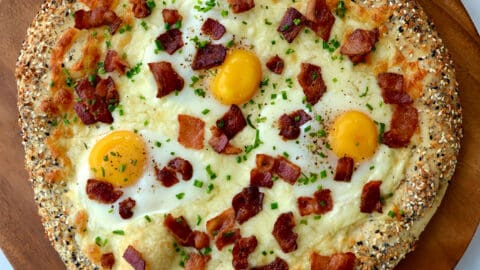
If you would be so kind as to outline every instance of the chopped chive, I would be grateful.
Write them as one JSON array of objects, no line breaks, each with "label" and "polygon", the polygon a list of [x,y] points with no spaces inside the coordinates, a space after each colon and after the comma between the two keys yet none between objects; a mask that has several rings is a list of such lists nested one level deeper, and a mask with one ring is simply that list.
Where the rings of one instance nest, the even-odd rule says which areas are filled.
[{"label": "chopped chive", "polygon": [[122,230],[115,230],[111,232],[114,234],[119,235],[125,235],[125,232]]},{"label": "chopped chive", "polygon": [[271,202],[271,207],[272,211],[273,209],[277,209],[278,207],[278,203],[277,202],[273,202],[272,204]]},{"label": "chopped chive", "polygon": [[185,194],[186,193],[181,192],[183,193],[180,193],[176,194],[176,198],[180,200],[184,198]]}]

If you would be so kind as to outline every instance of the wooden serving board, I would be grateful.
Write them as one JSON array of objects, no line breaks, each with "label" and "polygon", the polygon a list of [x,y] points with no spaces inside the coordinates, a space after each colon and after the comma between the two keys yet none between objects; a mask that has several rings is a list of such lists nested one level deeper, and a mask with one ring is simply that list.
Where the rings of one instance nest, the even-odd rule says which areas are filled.
[{"label": "wooden serving board", "polygon": [[[396,269],[452,269],[464,253],[480,220],[480,153],[478,144],[480,139],[480,37],[459,0],[418,0],[436,24],[456,64],[464,115],[464,137],[457,170],[454,178],[440,207],[418,242],[416,250],[408,255]],[[28,26],[41,6],[41,1],[29,0],[16,1],[12,0],[0,0],[0,97],[0,175],[0,246],[15,269],[64,269],[63,264],[54,250],[50,245],[44,234],[33,198],[33,193],[24,167],[20,133],[17,123],[18,112],[16,106],[16,84],[14,76],[15,61]]]}]

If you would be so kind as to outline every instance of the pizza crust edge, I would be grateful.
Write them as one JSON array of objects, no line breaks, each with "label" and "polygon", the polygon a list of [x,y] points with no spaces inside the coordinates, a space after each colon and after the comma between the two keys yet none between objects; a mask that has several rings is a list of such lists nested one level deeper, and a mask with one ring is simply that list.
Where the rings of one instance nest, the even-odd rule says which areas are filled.
[{"label": "pizza crust edge", "polygon": [[[384,268],[393,268],[407,253],[413,249],[420,234],[439,206],[456,166],[456,159],[460,148],[462,117],[453,62],[437,33],[421,7],[412,0],[400,1],[387,1],[396,4],[392,21],[395,26],[404,25],[405,30],[391,29],[399,35],[403,43],[416,42],[423,37],[428,37],[428,56],[422,61],[429,61],[439,69],[438,74],[428,79],[423,88],[423,96],[414,103],[420,114],[420,130],[427,132],[430,139],[414,146],[412,160],[414,164],[407,164],[406,178],[393,198],[405,212],[402,221],[380,219],[352,231],[361,239],[352,247],[357,257],[360,268],[371,268],[375,265]],[[68,268],[93,268],[93,264],[85,257],[74,239],[75,228],[68,223],[68,210],[72,204],[62,194],[66,192],[64,181],[50,181],[51,175],[61,165],[48,149],[44,141],[55,129],[47,115],[39,110],[41,101],[49,95],[48,80],[50,53],[61,33],[65,30],[64,23],[69,16],[72,3],[46,0],[29,28],[17,62],[16,73],[18,88],[18,107],[20,114],[19,123],[21,127],[24,147],[26,168],[29,173],[40,215],[48,238]],[[376,1],[367,0],[362,3],[367,6]],[[431,113],[425,114],[426,109]]]}]

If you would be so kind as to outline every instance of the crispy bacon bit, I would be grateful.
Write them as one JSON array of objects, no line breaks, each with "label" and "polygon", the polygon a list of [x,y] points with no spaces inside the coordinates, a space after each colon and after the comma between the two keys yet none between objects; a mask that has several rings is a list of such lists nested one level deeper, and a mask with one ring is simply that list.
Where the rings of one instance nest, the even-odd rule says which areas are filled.
[{"label": "crispy bacon bit", "polygon": [[301,216],[304,216],[313,214],[317,212],[318,210],[318,203],[316,199],[311,197],[304,197],[302,196],[297,199],[298,208]]},{"label": "crispy bacon bit", "polygon": [[306,63],[301,63],[301,72],[298,74],[297,79],[302,88],[304,93],[306,97],[307,102],[311,104],[311,105],[315,105],[320,99],[323,95],[327,89],[322,77],[321,68],[315,65]]},{"label": "crispy bacon bit", "polygon": [[151,11],[147,4],[146,0],[129,0],[132,5],[132,10],[136,18],[144,18],[150,15],[151,13]]},{"label": "crispy bacon bit", "polygon": [[167,166],[176,172],[181,174],[184,181],[185,180],[190,180],[192,177],[193,172],[193,168],[190,162],[189,161],[179,157],[177,157],[169,161],[169,162]]},{"label": "crispy bacon bit", "polygon": [[214,126],[212,126],[210,130],[211,130],[212,136],[210,140],[209,141],[209,145],[211,145],[214,150],[218,153],[222,153],[226,147],[229,143],[229,139],[228,138],[221,130]]},{"label": "crispy bacon bit", "polygon": [[243,129],[247,124],[245,119],[240,108],[236,105],[231,105],[230,109],[218,120],[216,122],[216,126],[226,135],[229,140],[231,139]]},{"label": "crispy bacon bit", "polygon": [[235,214],[237,222],[241,224],[248,220],[252,217],[259,213],[263,209],[262,202],[263,204],[264,193],[260,192],[258,187],[246,187],[232,199],[232,204],[234,211],[235,209]]},{"label": "crispy bacon bit", "polygon": [[164,187],[171,187],[179,182],[178,178],[176,176],[176,172],[173,170],[167,167],[162,168],[161,171],[156,165],[154,168],[155,170],[156,180],[160,181]]},{"label": "crispy bacon bit", "polygon": [[256,164],[257,168],[263,171],[267,171],[271,172],[274,170],[276,162],[276,159],[268,155],[264,154],[257,154],[256,157]]},{"label": "crispy bacon bit", "polygon": [[232,251],[233,258],[232,263],[233,266],[236,270],[241,269],[247,269],[248,267],[248,258],[251,253],[255,250],[258,244],[258,242],[255,236],[249,236],[251,237],[242,238],[238,239],[235,243],[234,247]]},{"label": "crispy bacon bit", "polygon": [[146,266],[146,263],[142,256],[143,255],[132,246],[130,244],[125,251],[123,255],[123,258],[136,270],[145,270]]},{"label": "crispy bacon bit", "polygon": [[330,36],[331,30],[335,21],[335,18],[331,12],[325,0],[309,0],[307,7],[306,15],[305,15],[308,20],[307,25],[320,37],[325,41],[328,41]]},{"label": "crispy bacon bit", "polygon": [[184,45],[184,43],[182,39],[182,33],[180,30],[176,29],[171,29],[169,30],[168,30],[164,33],[158,36],[156,40],[158,42],[162,45],[162,47],[167,53],[171,55],[174,53]]},{"label": "crispy bacon bit", "polygon": [[192,69],[195,70],[207,69],[221,65],[224,61],[226,56],[227,49],[223,45],[219,44],[208,44],[204,47],[198,48],[193,60],[192,65]]},{"label": "crispy bacon bit", "polygon": [[377,28],[371,31],[360,29],[356,29],[355,31],[348,35],[346,42],[343,45],[340,50],[341,54],[349,56],[352,62],[356,64],[365,61],[366,57],[373,49],[375,44],[378,40],[379,36],[379,32]]},{"label": "crispy bacon bit", "polygon": [[290,7],[286,11],[277,29],[278,32],[280,32],[288,43],[292,42],[300,32],[306,23],[306,19],[299,11],[294,8]]},{"label": "crispy bacon bit", "polygon": [[129,197],[129,198],[126,199],[119,203],[119,212],[120,216],[124,219],[128,219],[132,217],[134,213],[133,213],[132,209],[135,207],[136,203],[136,201]]},{"label": "crispy bacon bit", "polygon": [[87,77],[80,80],[75,89],[80,100],[74,104],[74,109],[77,114],[84,124],[88,125],[93,124],[99,121],[105,123],[109,124],[113,122],[113,118],[109,109],[109,107],[118,105],[119,97],[113,79],[110,77],[104,80],[100,80],[98,76],[93,79]]},{"label": "crispy bacon bit", "polygon": [[201,249],[205,248],[209,246],[210,240],[209,236],[205,233],[197,230],[194,230],[189,236],[188,240],[187,241],[188,245],[191,246],[195,247],[197,249]]},{"label": "crispy bacon bit", "polygon": [[201,30],[203,34],[210,36],[213,40],[218,40],[225,34],[226,30],[224,26],[216,20],[212,19],[213,18],[208,18],[204,23],[202,26]]},{"label": "crispy bacon bit", "polygon": [[101,266],[106,269],[112,269],[112,268],[115,263],[115,258],[113,253],[104,253],[106,254],[102,254],[101,259]]},{"label": "crispy bacon bit", "polygon": [[363,186],[361,197],[361,207],[360,205],[361,212],[366,213],[371,213],[374,211],[378,211],[376,212],[382,213],[382,206],[380,194],[380,186],[382,183],[382,181],[370,181]]},{"label": "crispy bacon bit", "polygon": [[301,110],[297,110],[289,114],[284,114],[280,117],[279,122],[280,134],[284,140],[290,140],[298,138],[300,134],[300,126],[301,126],[312,119],[310,115],[308,115],[305,111]]},{"label": "crispy bacon bit", "polygon": [[348,157],[343,157],[338,160],[336,170],[334,177],[334,180],[350,182],[353,173],[354,165],[354,161],[352,158]]},{"label": "crispy bacon bit", "polygon": [[255,6],[254,0],[228,0],[228,2],[231,7],[233,12],[236,13],[241,13],[247,11],[251,9]]},{"label": "crispy bacon bit", "polygon": [[284,66],[284,61],[277,55],[275,55],[268,60],[266,64],[267,68],[274,73],[279,74],[280,74],[283,72]]},{"label": "crispy bacon bit", "polygon": [[355,265],[355,259],[356,259],[354,254],[350,252],[346,253],[336,253],[331,256],[323,256],[318,254],[314,252],[311,256],[311,270],[353,270]]},{"label": "crispy bacon bit", "polygon": [[404,83],[404,79],[403,75],[394,73],[390,73],[381,73],[377,76],[377,80],[378,84],[382,90],[382,95],[383,99],[386,104],[409,104],[413,103],[413,100],[405,90]]},{"label": "crispy bacon bit", "polygon": [[88,29],[106,25],[108,25],[111,34],[114,34],[119,27],[122,22],[121,18],[116,15],[115,12],[111,11],[108,7],[98,7],[88,11],[84,10],[79,10],[75,12],[75,28],[80,29]]},{"label": "crispy bacon bit", "polygon": [[333,208],[333,202],[330,189],[323,189],[315,192],[313,197],[299,197],[297,200],[299,211],[301,216],[307,216],[305,215],[315,214],[320,215],[332,210]]},{"label": "crispy bacon bit", "polygon": [[279,245],[283,252],[288,253],[293,251],[297,249],[297,245],[296,241],[299,235],[292,230],[295,226],[295,220],[292,212],[288,212],[280,215],[275,222],[274,227],[272,233]]},{"label": "crispy bacon bit", "polygon": [[183,17],[179,14],[178,10],[170,9],[163,9],[162,12],[162,16],[165,24],[173,25],[179,21],[182,21]]},{"label": "crispy bacon bit", "polygon": [[330,189],[320,189],[322,190],[317,190],[314,194],[314,198],[315,198],[318,204],[318,209],[317,214],[323,214],[333,209],[333,202]]},{"label": "crispy bacon bit", "polygon": [[169,213],[166,217],[165,216],[164,225],[167,229],[173,236],[181,245],[185,246],[189,244],[189,240],[191,241],[190,235],[192,234],[192,231],[190,227],[184,217],[182,216],[175,218],[170,214]]},{"label": "crispy bacon bit", "polygon": [[206,264],[210,261],[211,257],[212,256],[206,255],[201,255],[197,253],[192,252],[191,254],[190,252],[188,259],[185,263],[185,270],[202,270],[206,269]]},{"label": "crispy bacon bit", "polygon": [[89,199],[98,201],[102,203],[109,204],[113,203],[119,199],[123,195],[123,191],[119,190],[114,190],[114,186],[111,183],[103,181],[92,179],[88,179],[86,187],[86,192],[89,198]]},{"label": "crispy bacon bit", "polygon": [[282,259],[278,257],[276,257],[276,259],[270,263],[266,265],[256,267],[250,269],[252,270],[288,270],[289,268],[288,263]]},{"label": "crispy bacon bit", "polygon": [[410,105],[397,105],[392,117],[390,130],[383,134],[382,143],[392,148],[400,148],[408,146],[410,142],[410,140],[418,126],[418,112],[416,108]]},{"label": "crispy bacon bit", "polygon": [[250,171],[250,184],[251,186],[262,187],[270,188],[273,186],[272,173],[269,171],[263,171],[257,168],[255,168]]},{"label": "crispy bacon bit", "polygon": [[127,62],[119,56],[117,52],[113,50],[108,50],[106,56],[104,63],[104,68],[106,72],[112,72],[116,70],[121,74],[125,74],[126,70],[129,66]]},{"label": "crispy bacon bit", "polygon": [[285,158],[279,155],[276,159],[276,165],[274,169],[274,172],[281,178],[288,183],[293,185],[297,181],[301,174],[301,168],[295,164],[291,162]]},{"label": "crispy bacon bit", "polygon": [[236,239],[241,237],[239,228],[234,228],[235,224],[235,212],[233,208],[229,208],[217,216],[207,221],[206,225],[207,231],[211,237],[213,237],[216,245],[219,250],[222,250],[224,246],[235,243]]},{"label": "crispy bacon bit", "polygon": [[184,147],[199,150],[203,148],[204,132],[205,123],[201,119],[188,115],[180,114],[178,115],[179,129],[178,142],[184,146]]},{"label": "crispy bacon bit", "polygon": [[173,69],[171,63],[162,61],[161,62],[151,63],[148,64],[150,69],[153,74],[158,88],[157,93],[157,97],[161,98],[175,91],[181,91],[184,86],[184,81],[182,77]]}]

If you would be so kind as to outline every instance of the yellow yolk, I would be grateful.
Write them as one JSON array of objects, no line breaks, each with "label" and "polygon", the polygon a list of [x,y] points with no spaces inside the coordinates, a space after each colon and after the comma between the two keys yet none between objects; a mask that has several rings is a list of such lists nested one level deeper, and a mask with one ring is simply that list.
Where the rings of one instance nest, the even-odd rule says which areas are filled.
[{"label": "yellow yolk", "polygon": [[90,168],[96,179],[107,181],[118,187],[123,187],[132,185],[136,183],[143,172],[146,161],[146,148],[143,139],[138,135],[130,131],[114,131],[103,138],[96,143],[91,152],[89,158],[89,162]]},{"label": "yellow yolk", "polygon": [[376,126],[369,116],[361,112],[355,111],[349,111],[342,114],[336,118],[330,132],[330,144],[335,154],[339,157],[343,157],[345,156],[353,158],[357,162],[370,158],[376,151],[378,139],[377,130]]},{"label": "yellow yolk", "polygon": [[239,105],[244,103],[251,99],[258,89],[262,77],[261,64],[258,58],[254,53],[240,49],[235,49],[228,54],[224,62],[219,69],[217,74],[211,82],[211,90],[216,99],[222,103],[228,105],[235,104]]}]

